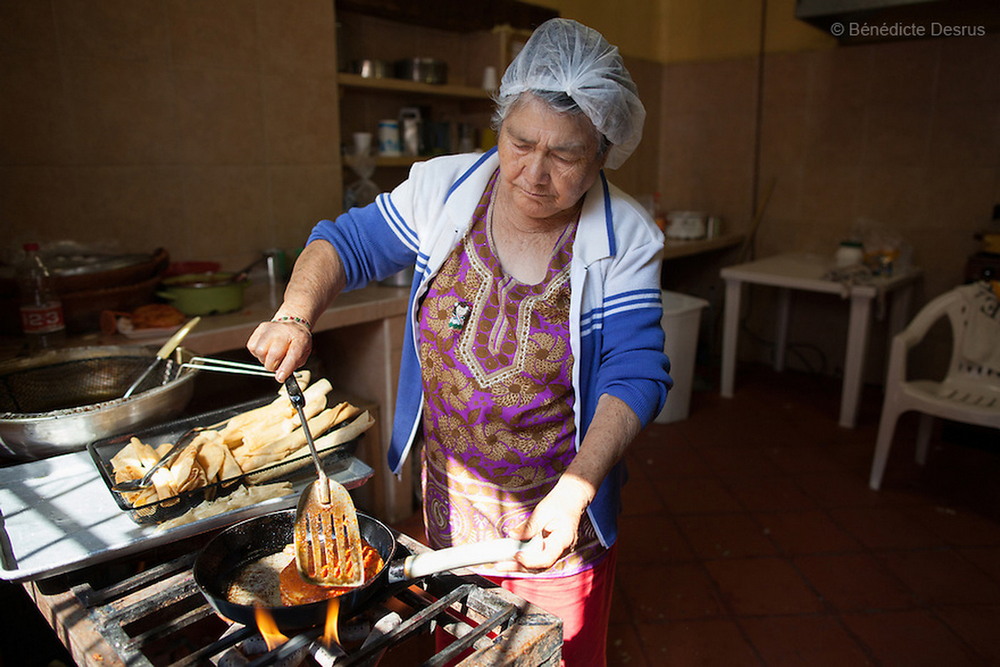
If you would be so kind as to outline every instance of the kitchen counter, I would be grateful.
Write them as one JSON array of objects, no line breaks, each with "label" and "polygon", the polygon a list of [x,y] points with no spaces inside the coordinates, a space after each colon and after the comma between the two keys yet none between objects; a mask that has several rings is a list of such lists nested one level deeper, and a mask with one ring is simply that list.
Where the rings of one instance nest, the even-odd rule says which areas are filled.
[{"label": "kitchen counter", "polygon": [[[242,348],[256,326],[271,317],[280,303],[281,291],[262,284],[250,284],[245,293],[244,308],[232,313],[204,316],[199,323],[182,344],[200,354],[207,355]],[[340,295],[315,323],[314,332],[320,332],[405,314],[407,289],[373,284],[362,289]],[[97,332],[70,336],[66,346],[107,345],[135,345],[160,346],[169,336],[141,338],[131,338],[119,333],[109,335]],[[0,339],[0,359],[9,359],[21,353],[24,343],[21,337],[3,335]]]},{"label": "kitchen counter", "polygon": [[[280,304],[281,291],[269,289],[266,285],[252,285],[246,292],[245,307],[238,312],[205,317],[186,339],[183,345],[202,354],[209,355],[224,351],[243,348],[250,335],[259,323],[269,319]],[[408,291],[403,288],[374,285],[340,295],[331,306],[318,319],[313,328],[316,334],[328,331],[400,316],[405,313]]]},{"label": "kitchen counter", "polygon": [[[371,483],[372,507],[367,508],[390,522],[409,517],[413,510],[412,476],[408,471],[398,478],[390,474],[384,462],[392,426],[399,362],[401,355],[408,289],[371,284],[367,287],[340,295],[314,324],[314,356],[321,362],[326,376],[337,389],[377,404],[376,425],[366,436],[365,444],[358,455],[377,472]],[[271,317],[280,303],[283,286],[272,287],[255,281],[245,292],[244,307],[233,313],[205,316],[183,342],[185,347],[200,355],[213,355],[232,350],[242,350],[256,326]],[[66,343],[73,346],[134,344],[158,348],[168,337],[133,339],[120,334],[95,333],[70,337]],[[14,358],[22,349],[24,340],[14,337],[0,338],[0,358]]]},{"label": "kitchen counter", "polygon": [[662,255],[664,261],[693,256],[733,247],[743,243],[745,235],[736,233],[731,233],[709,238],[687,240],[666,238]]}]

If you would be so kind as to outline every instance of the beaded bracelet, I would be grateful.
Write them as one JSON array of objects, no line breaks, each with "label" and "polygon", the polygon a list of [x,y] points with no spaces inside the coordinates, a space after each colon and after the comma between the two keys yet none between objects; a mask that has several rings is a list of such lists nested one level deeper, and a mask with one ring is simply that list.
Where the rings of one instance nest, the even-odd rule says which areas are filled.
[{"label": "beaded bracelet", "polygon": [[295,323],[303,326],[311,332],[312,326],[306,319],[295,316],[282,315],[280,316],[276,316],[270,321],[275,323],[288,322]]}]

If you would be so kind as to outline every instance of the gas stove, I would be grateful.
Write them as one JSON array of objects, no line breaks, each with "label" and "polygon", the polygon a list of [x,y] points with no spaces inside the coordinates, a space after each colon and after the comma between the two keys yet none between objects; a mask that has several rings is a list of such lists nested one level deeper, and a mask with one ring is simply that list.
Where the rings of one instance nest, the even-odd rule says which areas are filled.
[{"label": "gas stove", "polygon": [[[212,535],[201,535],[134,555],[43,580],[25,583],[26,590],[79,666],[127,665],[141,667],[205,665],[229,666],[300,665],[441,665],[458,663],[464,667],[493,665],[534,666],[559,665],[562,637],[561,622],[554,616],[475,575],[457,573],[438,575],[388,588],[351,619],[341,619],[339,634],[342,645],[325,645],[321,639],[323,628],[306,630],[270,650],[258,629],[241,625],[215,615],[195,583],[191,569],[198,551]],[[403,533],[395,533],[401,553],[418,553],[428,548]],[[435,651],[434,632],[445,632],[455,641],[440,653]]]}]

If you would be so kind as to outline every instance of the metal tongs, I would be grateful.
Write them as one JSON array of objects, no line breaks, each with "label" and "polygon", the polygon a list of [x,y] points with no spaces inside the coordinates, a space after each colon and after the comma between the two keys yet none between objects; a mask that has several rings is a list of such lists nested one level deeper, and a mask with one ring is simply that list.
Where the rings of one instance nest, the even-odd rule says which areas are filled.
[{"label": "metal tongs", "polygon": [[167,359],[170,355],[179,345],[187,335],[200,321],[200,317],[194,317],[182,327],[158,350],[153,361],[137,379],[131,384],[123,395],[123,399],[128,399],[139,386],[142,382],[154,369],[160,361]]},{"label": "metal tongs", "polygon": [[361,540],[356,510],[349,494],[342,484],[328,478],[324,470],[309,427],[304,409],[306,401],[294,375],[284,381],[289,398],[296,409],[316,468],[318,479],[310,484],[303,492],[298,503],[294,528],[294,540],[297,569],[304,580],[320,586],[355,587],[363,585],[365,576]]},{"label": "metal tongs", "polygon": [[189,361],[181,365],[181,368],[189,368],[193,369],[253,376],[269,377],[274,378],[275,373],[267,370],[261,365],[213,358],[196,356]]}]

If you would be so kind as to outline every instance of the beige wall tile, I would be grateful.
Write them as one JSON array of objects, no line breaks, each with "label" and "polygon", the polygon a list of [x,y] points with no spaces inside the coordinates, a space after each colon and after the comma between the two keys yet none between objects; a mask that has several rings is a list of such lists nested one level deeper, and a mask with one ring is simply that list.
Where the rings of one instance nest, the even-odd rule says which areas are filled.
[{"label": "beige wall tile", "polygon": [[4,164],[42,164],[55,165],[71,163],[79,158],[79,150],[73,130],[72,106],[64,86],[58,59],[51,57],[25,54],[17,56],[0,57],[0,126],[0,160]]},{"label": "beige wall tile", "polygon": [[184,205],[181,218],[184,222],[180,237],[184,242],[177,254],[179,259],[195,260],[214,259],[223,263],[225,267],[235,270],[251,260],[261,251],[274,246],[272,233],[269,223],[267,170],[261,166],[206,166],[185,168],[182,176]]},{"label": "beige wall tile", "polygon": [[754,104],[757,76],[755,59],[742,59],[730,61],[670,65],[665,68],[664,83],[664,113],[681,112],[700,112],[713,114],[728,111],[750,109]]},{"label": "beige wall tile", "polygon": [[960,168],[997,166],[1000,162],[1000,104],[983,101],[971,101],[962,102],[941,100],[935,103],[929,140],[929,161],[933,164]]},{"label": "beige wall tile", "polygon": [[318,76],[282,77],[264,74],[261,79],[263,95],[267,155],[266,160],[272,164],[329,163],[336,160],[339,153],[336,85],[334,77]]},{"label": "beige wall tile", "polygon": [[872,54],[871,67],[864,73],[867,84],[867,101],[879,103],[918,104],[925,106],[929,96],[933,97],[937,90],[941,52],[944,45],[941,40],[914,40],[880,44],[877,49],[871,49]]},{"label": "beige wall tile", "polygon": [[313,226],[322,219],[332,219],[342,210],[342,203],[338,198],[340,190],[335,186],[339,177],[339,171],[328,165],[297,165],[283,166],[279,165],[268,168],[272,205],[269,220],[269,227],[273,235],[271,246],[289,249],[303,246]]},{"label": "beige wall tile", "polygon": [[[846,233],[858,213],[857,204],[860,185],[860,174],[857,166],[817,160],[807,162],[803,171],[800,210],[803,223],[815,225],[817,230],[826,229],[832,225],[839,228],[841,234]],[[797,250],[794,246],[788,246],[785,251]]]},{"label": "beige wall tile", "polygon": [[9,260],[18,255],[25,242],[47,243],[56,240],[81,238],[92,233],[91,222],[82,215],[77,184],[73,177],[73,171],[70,167],[45,165],[0,166],[0,216],[4,229],[4,237],[0,245],[0,257]]},{"label": "beige wall tile", "polygon": [[660,121],[662,114],[662,91],[661,66],[653,62],[625,58],[626,66],[636,84],[647,115],[643,130],[642,140],[633,155],[617,170],[609,172],[609,180],[634,196],[650,195],[661,190],[658,168],[661,154],[659,145],[661,132],[663,125]]},{"label": "beige wall tile", "polygon": [[922,291],[926,301],[964,282],[964,272],[967,257],[978,249],[970,234],[964,234],[950,225],[942,225],[936,228],[911,229],[906,231],[906,240],[914,246],[914,263],[924,270]]},{"label": "beige wall tile", "polygon": [[918,197],[922,202],[922,209],[910,224],[915,228],[946,228],[967,239],[971,239],[974,233],[986,228],[990,219],[994,203],[1000,201],[994,188],[998,177],[997,168],[971,166],[957,167],[948,165],[932,164],[925,170],[926,180],[920,184]]},{"label": "beige wall tile", "polygon": [[764,106],[761,121],[761,147],[762,159],[773,168],[801,165],[806,156],[808,134],[811,124],[810,109],[800,104],[780,104],[767,99]]},{"label": "beige wall tile", "polygon": [[334,41],[335,24],[333,3],[326,0],[300,0],[290,3],[285,0],[257,0],[258,28],[261,38],[260,56],[262,71],[266,73],[283,74],[308,72],[313,74],[330,75],[337,71],[337,58]]},{"label": "beige wall tile", "polygon": [[1000,40],[993,36],[989,38],[975,39],[958,39],[942,40],[941,59],[938,69],[938,84],[937,89],[939,99],[957,102],[962,101],[997,101],[1000,97]]},{"label": "beige wall tile", "polygon": [[924,187],[926,183],[928,169],[923,163],[915,166],[866,164],[859,169],[858,194],[856,212],[858,218],[863,218],[877,221],[899,231],[916,226],[928,204]]},{"label": "beige wall tile", "polygon": [[258,20],[255,1],[251,0],[212,0],[208,2],[197,0],[168,0],[165,5],[169,19],[172,63],[179,66],[207,67],[257,73],[260,67],[259,56]]},{"label": "beige wall tile", "polygon": [[242,164],[261,163],[264,159],[264,121],[259,77],[252,73],[214,69],[199,69],[177,68],[174,72],[178,141],[177,154],[181,162],[191,164]]},{"label": "beige wall tile", "polygon": [[103,0],[92,2],[80,2],[76,0],[50,0],[55,15],[59,48],[66,57],[87,59],[96,58],[147,61],[152,60],[167,61],[170,56],[170,40],[167,14],[161,0]]},{"label": "beige wall tile", "polygon": [[805,131],[805,161],[807,165],[827,165],[850,166],[860,164],[866,147],[865,123],[866,116],[864,107],[857,105],[844,105],[810,104],[807,109],[807,121]]},{"label": "beige wall tile", "polygon": [[78,212],[73,218],[58,221],[58,238],[71,239],[85,243],[115,241],[126,252],[148,252],[161,246],[173,253],[178,246],[177,221],[184,219],[182,170],[174,166],[86,166],[73,168],[71,176],[77,190]]},{"label": "beige wall tile", "polygon": [[[769,162],[765,153],[761,160],[760,176],[758,185],[757,208],[764,207],[764,216],[769,221],[802,220],[803,169],[801,164],[774,165]],[[746,222],[746,216],[741,216],[730,221],[731,231],[745,231],[749,226]]]},{"label": "beige wall tile", "polygon": [[880,165],[886,167],[903,167],[925,163],[928,156],[932,114],[932,108],[928,105],[918,105],[894,102],[874,102],[866,106],[864,126],[865,140],[862,162],[867,165]]},{"label": "beige wall tile", "polygon": [[44,2],[0,2],[0,55],[24,54],[47,55],[51,56],[57,54],[57,46],[55,24],[51,3]]},{"label": "beige wall tile", "polygon": [[164,61],[97,60],[69,60],[66,64],[66,83],[74,114],[81,162],[91,164],[168,164],[178,162],[174,100],[176,93],[171,69]]},{"label": "beige wall tile", "polygon": [[872,49],[866,47],[833,49],[800,54],[810,65],[810,76],[807,89],[807,101],[814,106],[835,108],[863,104],[867,98],[869,88],[867,74],[873,66],[874,53]]}]

